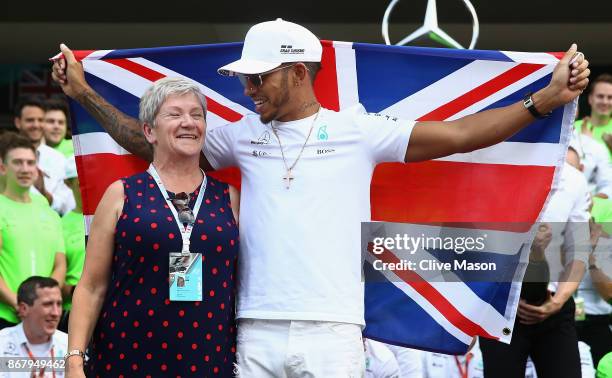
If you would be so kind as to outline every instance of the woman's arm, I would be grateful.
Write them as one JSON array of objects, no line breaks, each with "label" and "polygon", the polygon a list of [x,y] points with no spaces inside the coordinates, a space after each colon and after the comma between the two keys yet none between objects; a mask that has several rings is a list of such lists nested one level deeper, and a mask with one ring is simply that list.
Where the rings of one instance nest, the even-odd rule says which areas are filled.
[{"label": "woman's arm", "polygon": [[[74,292],[69,327],[68,351],[77,350],[85,351],[98,318],[106,293],[111,270],[115,228],[123,207],[124,199],[123,184],[118,181],[109,186],[99,204],[97,208],[90,232],[82,276]],[[75,356],[68,359],[67,364],[69,371],[69,376],[82,376],[83,361],[81,357]]]},{"label": "woman's arm", "polygon": [[231,204],[232,211],[235,219],[238,224],[239,221],[240,198],[240,193],[236,188],[231,185],[229,185],[229,192]]}]

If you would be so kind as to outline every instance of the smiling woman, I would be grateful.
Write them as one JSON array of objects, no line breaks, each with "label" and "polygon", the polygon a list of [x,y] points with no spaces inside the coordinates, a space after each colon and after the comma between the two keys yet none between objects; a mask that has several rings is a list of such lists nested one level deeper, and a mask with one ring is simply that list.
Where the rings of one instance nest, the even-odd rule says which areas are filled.
[{"label": "smiling woman", "polygon": [[[205,134],[206,100],[196,84],[184,79],[167,78],[158,81],[143,95],[140,105],[140,117],[145,138],[153,148],[153,161],[147,171],[112,184],[99,204],[91,230],[82,278],[74,293],[69,329],[69,350],[84,351],[93,333],[92,362],[84,368],[95,376],[188,376],[231,375],[235,358],[234,287],[234,271],[238,248],[237,208],[231,206],[239,202],[234,188],[206,176],[198,165]],[[67,361],[69,377],[84,376],[83,359],[76,351]],[[187,262],[178,273],[173,263],[178,260]]]}]

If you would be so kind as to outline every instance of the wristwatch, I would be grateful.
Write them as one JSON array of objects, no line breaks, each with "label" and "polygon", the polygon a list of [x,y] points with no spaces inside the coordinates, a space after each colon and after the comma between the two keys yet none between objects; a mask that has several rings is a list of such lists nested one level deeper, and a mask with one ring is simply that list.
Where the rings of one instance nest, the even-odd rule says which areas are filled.
[{"label": "wristwatch", "polygon": [[532,98],[532,93],[528,93],[524,98],[523,100],[523,104],[524,106],[535,118],[540,119],[546,118],[552,114],[552,112],[547,113],[545,114],[541,114],[536,108]]},{"label": "wristwatch", "polygon": [[70,357],[75,356],[81,356],[85,361],[85,353],[82,351],[78,349],[74,349],[65,354],[64,359],[65,360],[66,360]]}]

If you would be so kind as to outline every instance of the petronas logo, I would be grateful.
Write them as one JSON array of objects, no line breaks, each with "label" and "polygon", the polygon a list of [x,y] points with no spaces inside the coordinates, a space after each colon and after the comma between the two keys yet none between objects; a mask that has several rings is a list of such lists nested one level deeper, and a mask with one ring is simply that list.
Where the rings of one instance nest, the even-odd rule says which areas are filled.
[{"label": "petronas logo", "polygon": [[326,129],[327,129],[327,126],[326,125],[319,127],[319,128],[317,132],[317,139],[320,140],[328,140],[329,136]]}]

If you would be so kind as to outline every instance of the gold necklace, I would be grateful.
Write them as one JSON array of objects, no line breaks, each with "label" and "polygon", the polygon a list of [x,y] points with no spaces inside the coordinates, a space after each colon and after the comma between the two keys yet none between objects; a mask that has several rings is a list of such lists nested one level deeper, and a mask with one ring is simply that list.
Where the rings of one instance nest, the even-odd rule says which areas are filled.
[{"label": "gold necklace", "polygon": [[304,143],[301,148],[300,152],[291,166],[288,165],[284,154],[284,150],[279,136],[275,128],[272,124],[272,130],[279,143],[282,158],[286,169],[286,173],[282,178],[286,185],[286,190],[290,189],[290,185],[292,180],[294,180],[294,176],[292,176],[292,171],[296,165],[300,158],[307,144],[313,129],[316,121],[320,112],[321,107],[319,104],[319,107],[312,122],[306,139]]}]

